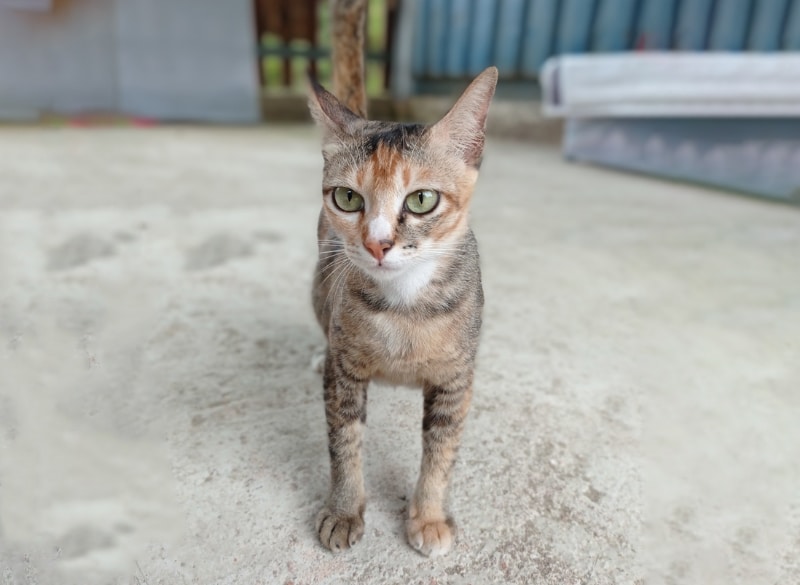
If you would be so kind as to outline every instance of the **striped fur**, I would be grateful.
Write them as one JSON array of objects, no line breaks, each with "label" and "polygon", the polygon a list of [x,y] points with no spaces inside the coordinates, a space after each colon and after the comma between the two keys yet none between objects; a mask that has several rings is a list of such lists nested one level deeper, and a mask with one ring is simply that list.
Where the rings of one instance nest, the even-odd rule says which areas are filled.
[{"label": "striped fur", "polygon": [[[364,93],[341,81],[363,75],[347,69],[358,60],[335,64],[334,86],[341,101],[316,84],[310,97],[310,110],[323,131],[323,204],[318,226],[319,258],[313,284],[313,306],[328,341],[323,381],[331,470],[331,491],[316,526],[322,544],[336,553],[358,543],[364,532],[365,491],[362,474],[361,447],[369,381],[376,380],[422,387],[424,399],[423,456],[417,487],[409,507],[406,529],[409,543],[424,555],[446,554],[454,539],[454,524],[446,509],[447,488],[471,398],[474,362],[478,346],[483,301],[477,244],[468,224],[469,203],[478,174],[487,112],[497,79],[496,69],[490,68],[476,78],[449,113],[433,126],[397,124],[364,120]],[[404,205],[406,196],[423,188],[440,193],[438,205],[426,215],[413,214]],[[334,202],[335,187],[349,188],[364,197],[364,209],[354,212],[341,211]],[[343,9],[363,3],[357,0],[333,2],[336,19]]]},{"label": "striped fur", "polygon": [[367,116],[367,102],[364,78],[365,67],[364,61],[365,28],[367,0],[332,0],[332,53],[334,92],[345,106],[362,117]]}]

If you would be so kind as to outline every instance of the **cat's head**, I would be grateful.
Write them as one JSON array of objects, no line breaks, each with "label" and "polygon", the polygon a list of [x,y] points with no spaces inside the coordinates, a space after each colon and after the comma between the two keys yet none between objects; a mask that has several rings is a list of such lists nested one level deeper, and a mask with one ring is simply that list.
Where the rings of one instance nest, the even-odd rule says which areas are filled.
[{"label": "cat's head", "polygon": [[323,210],[328,224],[342,242],[348,258],[366,273],[380,280],[393,278],[454,251],[467,229],[469,206],[483,151],[486,118],[497,80],[497,69],[492,67],[480,74],[465,91],[449,112],[438,122],[430,126],[369,121],[353,113],[322,87],[315,84],[309,100],[312,115],[323,130]]}]

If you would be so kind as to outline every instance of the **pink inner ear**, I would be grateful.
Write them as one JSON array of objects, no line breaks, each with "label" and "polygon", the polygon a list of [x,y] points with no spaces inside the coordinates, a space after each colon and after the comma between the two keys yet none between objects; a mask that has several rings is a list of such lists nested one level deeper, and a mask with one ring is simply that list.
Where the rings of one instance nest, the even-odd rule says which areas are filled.
[{"label": "pink inner ear", "polygon": [[311,92],[309,96],[309,106],[312,116],[317,123],[336,136],[351,135],[364,120],[346,107],[332,94],[314,80],[311,80]]},{"label": "pink inner ear", "polygon": [[475,166],[479,164],[483,152],[485,129],[489,106],[495,91],[498,74],[496,67],[490,67],[483,72],[470,84],[445,117],[434,126],[435,134],[438,138],[447,140],[468,164]]}]

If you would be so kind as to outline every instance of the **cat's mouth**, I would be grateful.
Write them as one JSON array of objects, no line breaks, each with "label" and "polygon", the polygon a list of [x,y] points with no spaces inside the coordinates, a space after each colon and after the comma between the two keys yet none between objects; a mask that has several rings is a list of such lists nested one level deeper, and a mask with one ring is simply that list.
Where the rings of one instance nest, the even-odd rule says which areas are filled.
[{"label": "cat's mouth", "polygon": [[351,250],[348,255],[352,263],[364,273],[370,276],[381,279],[394,279],[401,275],[411,268],[414,262],[400,254],[391,254],[380,259],[375,258],[371,255]]},{"label": "cat's mouth", "polygon": [[394,261],[385,259],[381,260],[370,258],[368,261],[363,259],[358,263],[362,270],[371,275],[378,276],[385,276],[396,275],[402,271],[403,266]]},{"label": "cat's mouth", "polygon": [[388,273],[397,272],[400,268],[400,267],[390,263],[388,263],[384,260],[385,261],[377,261],[372,265],[371,269],[379,273]]}]

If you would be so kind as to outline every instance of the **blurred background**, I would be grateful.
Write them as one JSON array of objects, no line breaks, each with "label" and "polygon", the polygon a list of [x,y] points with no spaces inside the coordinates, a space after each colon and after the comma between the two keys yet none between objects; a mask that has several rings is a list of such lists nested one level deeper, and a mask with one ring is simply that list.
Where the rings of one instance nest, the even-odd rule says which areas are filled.
[{"label": "blurred background", "polygon": [[[328,2],[321,0],[143,0],[133,1],[83,0],[0,0],[0,119],[23,119],[50,113],[108,112],[165,119],[256,122],[263,117],[258,102],[277,96],[304,93],[304,72],[310,67],[324,84],[329,79]],[[500,95],[536,100],[540,67],[550,57],[563,54],[635,51],[742,51],[763,52],[800,50],[800,3],[796,0],[370,0],[368,26],[368,87],[372,97],[402,100],[415,95],[447,92],[491,64],[501,71]]]},{"label": "blurred background", "polygon": [[[563,143],[566,158],[697,182],[792,202],[800,200],[800,61],[800,0],[370,0],[367,24],[367,82],[372,118],[432,121],[442,114],[469,79],[490,64],[499,67],[501,79],[489,126],[490,132],[520,139]],[[41,121],[58,124],[191,122],[251,124],[306,120],[305,72],[309,70],[325,84],[330,81],[329,6],[325,0],[117,0],[0,0],[0,121]]]}]

